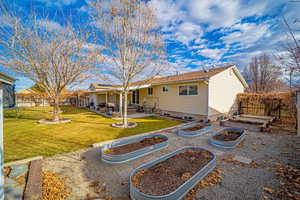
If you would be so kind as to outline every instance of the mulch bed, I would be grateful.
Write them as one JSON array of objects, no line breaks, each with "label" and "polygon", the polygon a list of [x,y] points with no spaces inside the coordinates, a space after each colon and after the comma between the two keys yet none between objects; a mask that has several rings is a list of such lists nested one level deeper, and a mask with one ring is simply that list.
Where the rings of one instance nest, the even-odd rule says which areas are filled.
[{"label": "mulch bed", "polygon": [[66,187],[65,184],[65,179],[59,177],[59,174],[47,171],[45,172],[43,172],[43,177],[42,192],[43,200],[64,200],[68,197],[70,193]]},{"label": "mulch bed", "polygon": [[241,132],[235,131],[226,131],[226,129],[222,134],[218,135],[215,135],[213,138],[217,140],[228,141],[233,141],[239,138],[242,134]]},{"label": "mulch bed", "polygon": [[205,128],[205,126],[197,125],[190,127],[181,129],[181,130],[186,131],[195,131]]},{"label": "mulch bed", "polygon": [[124,154],[138,150],[146,147],[161,143],[167,140],[166,138],[163,138],[155,136],[156,137],[146,138],[145,138],[137,142],[127,144],[115,147],[110,148],[106,150],[105,149],[105,153],[116,155],[119,155]]},{"label": "mulch bed", "polygon": [[165,195],[170,193],[177,189],[181,185],[189,179],[208,163],[212,160],[213,156],[210,152],[202,150],[186,150],[179,153],[149,168],[142,170],[138,171],[132,178],[132,182],[141,192],[152,195]]}]

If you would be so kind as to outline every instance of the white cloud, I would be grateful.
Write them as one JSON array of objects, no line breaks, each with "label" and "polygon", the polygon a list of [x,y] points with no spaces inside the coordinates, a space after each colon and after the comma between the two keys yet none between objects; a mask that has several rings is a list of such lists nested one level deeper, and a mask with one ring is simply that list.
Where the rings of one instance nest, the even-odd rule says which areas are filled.
[{"label": "white cloud", "polygon": [[208,49],[198,50],[197,53],[205,57],[218,60],[221,58],[226,50],[227,49],[212,49],[206,48]]},{"label": "white cloud", "polygon": [[191,22],[185,22],[177,26],[176,32],[175,32],[174,36],[176,40],[183,43],[183,44],[188,45],[190,41],[192,41],[200,38],[203,34],[203,32],[201,26],[195,24]]},{"label": "white cloud", "polygon": [[54,6],[52,5],[57,6],[67,6],[73,4],[77,2],[77,0],[34,0],[36,1],[44,3],[48,6]]},{"label": "white cloud", "polygon": [[207,0],[189,0],[188,3],[187,3],[190,15],[193,19],[198,21],[202,23],[205,23],[209,25],[210,29],[222,27],[226,27],[231,25],[238,21],[239,17],[236,13],[238,12],[239,8],[239,1],[235,0],[213,0],[215,1]]},{"label": "white cloud", "polygon": [[170,25],[175,24],[179,22],[185,18],[185,12],[181,10],[181,4],[173,1],[174,0],[151,0],[149,3],[151,7],[153,7],[155,11],[158,18],[159,23],[163,26],[163,30],[167,31]]},{"label": "white cloud", "polygon": [[38,21],[39,25],[48,30],[49,31],[62,30],[63,28],[59,23],[51,20],[46,20],[46,19],[44,20],[40,20]]},{"label": "white cloud", "polygon": [[258,24],[258,25],[254,23],[238,23],[240,24],[236,24],[230,29],[234,32],[232,32],[220,38],[228,45],[231,45],[235,43],[240,43],[242,48],[247,48],[253,45],[258,41],[264,37],[266,37],[270,36],[269,29],[270,26],[267,24]]}]

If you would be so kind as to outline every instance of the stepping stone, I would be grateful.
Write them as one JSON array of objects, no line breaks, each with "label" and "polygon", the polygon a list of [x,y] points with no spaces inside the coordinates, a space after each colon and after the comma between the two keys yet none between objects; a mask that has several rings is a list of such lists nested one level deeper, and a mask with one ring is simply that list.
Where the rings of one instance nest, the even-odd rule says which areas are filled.
[{"label": "stepping stone", "polygon": [[30,165],[27,180],[26,187],[24,193],[24,200],[41,200],[42,198],[42,161],[41,159],[39,160],[35,160],[30,162]]},{"label": "stepping stone", "polygon": [[9,178],[15,178],[19,177],[19,176],[24,174],[27,173],[28,169],[28,165],[24,164],[19,164],[21,165],[16,165],[10,166],[11,170],[10,175],[9,173]]},{"label": "stepping stone", "polygon": [[244,157],[235,155],[233,159],[234,160],[241,162],[242,163],[249,164],[253,161],[251,159]]}]

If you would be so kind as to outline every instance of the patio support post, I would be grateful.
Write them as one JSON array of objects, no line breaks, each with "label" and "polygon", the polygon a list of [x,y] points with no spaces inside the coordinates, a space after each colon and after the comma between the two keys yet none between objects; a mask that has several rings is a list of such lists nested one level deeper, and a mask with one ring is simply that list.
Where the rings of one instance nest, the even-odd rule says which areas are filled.
[{"label": "patio support post", "polygon": [[123,95],[121,91],[119,94],[120,101],[119,99],[119,111],[121,118],[123,115]]},{"label": "patio support post", "polygon": [[108,98],[108,92],[106,92],[106,106],[107,108]]}]

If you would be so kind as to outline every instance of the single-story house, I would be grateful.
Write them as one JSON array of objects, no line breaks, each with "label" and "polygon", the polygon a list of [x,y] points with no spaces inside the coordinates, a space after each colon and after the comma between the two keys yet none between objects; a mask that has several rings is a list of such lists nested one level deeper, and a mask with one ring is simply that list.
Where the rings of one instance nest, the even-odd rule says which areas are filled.
[{"label": "single-story house", "polygon": [[17,100],[16,101],[18,107],[24,107],[41,106],[50,106],[49,100],[46,95],[36,90],[34,89],[36,88],[26,88],[28,89],[24,89],[17,92],[16,93]]},{"label": "single-story house", "polygon": [[[245,80],[235,65],[230,65],[230,66],[215,68],[208,70],[197,71],[162,77],[157,77],[149,80],[134,82],[130,87],[130,92],[128,98],[129,106],[143,107],[150,108],[157,113],[164,115],[168,115],[176,117],[194,119],[209,119],[213,120],[220,116],[237,111],[236,98],[238,93],[242,93],[248,86]],[[115,85],[92,83],[88,90],[90,94],[90,103],[97,108],[97,106],[112,104],[115,105],[115,111],[120,110],[121,106],[120,102],[122,101],[121,92],[121,86]]]}]

